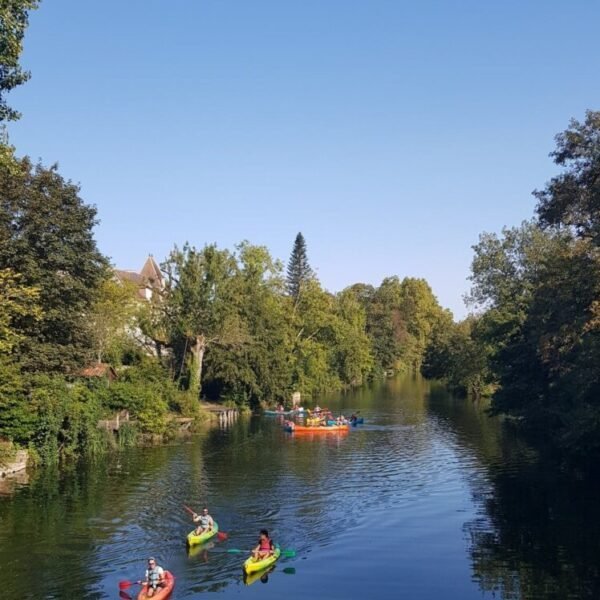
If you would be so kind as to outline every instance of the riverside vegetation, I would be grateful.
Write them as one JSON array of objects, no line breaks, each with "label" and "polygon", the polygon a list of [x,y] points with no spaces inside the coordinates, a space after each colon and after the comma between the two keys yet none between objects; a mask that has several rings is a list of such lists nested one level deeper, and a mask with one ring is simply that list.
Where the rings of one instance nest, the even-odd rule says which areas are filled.
[{"label": "riverside vegetation", "polygon": [[589,470],[596,469],[600,455],[600,227],[600,112],[588,111],[583,122],[573,120],[567,130],[556,137],[556,149],[551,155],[562,171],[550,180],[543,189],[534,192],[537,202],[535,218],[516,227],[503,229],[502,234],[483,233],[474,249],[471,278],[473,285],[469,300],[478,312],[461,323],[433,332],[433,343],[429,346],[423,371],[426,376],[444,378],[452,388],[474,396],[492,392],[492,413],[510,415],[535,440],[542,441],[551,454]]},{"label": "riverside vegetation", "polygon": [[[108,259],[99,252],[93,234],[97,211],[82,200],[77,186],[61,177],[56,166],[46,167],[18,157],[5,139],[0,148],[0,437],[33,449],[42,462],[56,462],[60,457],[102,452],[110,441],[96,426],[99,418],[126,408],[136,420],[138,432],[162,436],[169,433],[169,412],[198,418],[200,395],[244,407],[285,400],[296,390],[306,395],[358,385],[389,372],[416,371],[445,381],[453,391],[474,397],[492,395],[492,412],[509,415],[532,434],[547,441],[560,456],[593,467],[600,457],[600,146],[600,113],[589,111],[583,123],[575,121],[558,137],[553,159],[564,170],[537,193],[537,218],[499,234],[484,233],[474,249],[470,316],[458,324],[440,305],[423,279],[388,277],[378,287],[357,283],[334,295],[323,289],[308,262],[305,239],[298,234],[286,272],[265,247],[243,242],[231,250],[210,246],[176,245],[162,265],[165,285],[147,302],[135,301],[135,290],[116,280]],[[29,12],[38,6],[36,0],[13,0],[0,7],[0,123],[20,117],[6,102],[6,93],[29,78],[18,64]],[[120,377],[110,385],[77,377],[81,369],[95,360],[113,364]],[[121,443],[132,443],[136,434],[124,429]]]}]

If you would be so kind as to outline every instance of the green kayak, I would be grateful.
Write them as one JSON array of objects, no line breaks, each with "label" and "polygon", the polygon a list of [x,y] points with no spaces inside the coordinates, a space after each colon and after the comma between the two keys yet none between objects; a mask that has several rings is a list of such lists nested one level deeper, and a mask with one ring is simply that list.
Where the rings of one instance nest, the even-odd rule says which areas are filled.
[{"label": "green kayak", "polygon": [[243,568],[245,573],[248,574],[260,571],[272,565],[277,561],[280,556],[281,552],[279,545],[275,545],[275,549],[273,554],[265,558],[260,560],[256,560],[252,557],[249,557],[244,563]]},{"label": "green kayak", "polygon": [[196,535],[194,530],[188,534],[187,539],[188,546],[192,546],[204,543],[213,537],[217,534],[219,530],[217,522],[215,520],[214,525],[212,530],[205,532],[199,535]]}]

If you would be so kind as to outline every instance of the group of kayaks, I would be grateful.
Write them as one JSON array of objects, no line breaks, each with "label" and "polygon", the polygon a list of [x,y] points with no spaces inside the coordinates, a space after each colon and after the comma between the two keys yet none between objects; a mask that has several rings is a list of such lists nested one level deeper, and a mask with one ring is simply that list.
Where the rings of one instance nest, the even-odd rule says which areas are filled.
[{"label": "group of kayaks", "polygon": [[[263,572],[272,567],[281,556],[281,549],[279,544],[275,544],[275,549],[272,555],[266,557],[261,559],[256,559],[251,555],[243,564],[243,570],[245,575],[249,575]],[[219,533],[218,523],[214,520],[212,529],[201,534],[197,535],[193,529],[187,536],[187,543],[189,547],[199,546],[208,542]],[[154,600],[164,600],[172,593],[175,583],[175,577],[170,571],[164,570],[165,585],[156,591],[151,598]],[[148,585],[144,583],[137,597],[137,600],[145,600],[149,599],[148,592]]]},{"label": "group of kayaks", "polygon": [[[256,559],[251,556],[243,563],[243,569],[246,574],[254,573],[266,569],[275,563],[280,556],[281,550],[278,544],[276,544],[273,554],[263,559]],[[214,520],[212,530],[204,532],[197,536],[194,530],[188,534],[187,539],[188,546],[192,547],[197,545],[204,544],[219,533],[218,523]]]},{"label": "group of kayaks", "polygon": [[322,409],[318,411],[308,411],[301,416],[305,417],[302,423],[297,423],[291,420],[286,420],[283,425],[284,431],[291,433],[320,433],[347,432],[351,426],[355,427],[360,424],[364,424],[364,418],[353,415],[348,419],[333,419],[331,412],[326,409]]}]

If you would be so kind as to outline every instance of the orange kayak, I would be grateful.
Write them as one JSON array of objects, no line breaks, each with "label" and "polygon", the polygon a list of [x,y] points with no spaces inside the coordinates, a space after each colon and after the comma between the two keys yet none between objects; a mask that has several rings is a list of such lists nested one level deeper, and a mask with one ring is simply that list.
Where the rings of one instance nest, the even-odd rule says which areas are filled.
[{"label": "orange kayak", "polygon": [[313,433],[317,432],[320,433],[343,432],[347,432],[350,426],[346,425],[320,426],[307,426],[295,425],[292,430],[289,426],[286,430],[295,433]]},{"label": "orange kayak", "polygon": [[[170,572],[165,570],[165,579],[166,583],[165,587],[157,589],[156,593],[150,598],[153,600],[163,600],[167,598],[171,593],[174,587],[175,583],[175,578]],[[137,600],[144,600],[148,599],[147,592],[148,585],[143,585],[137,597]]]}]

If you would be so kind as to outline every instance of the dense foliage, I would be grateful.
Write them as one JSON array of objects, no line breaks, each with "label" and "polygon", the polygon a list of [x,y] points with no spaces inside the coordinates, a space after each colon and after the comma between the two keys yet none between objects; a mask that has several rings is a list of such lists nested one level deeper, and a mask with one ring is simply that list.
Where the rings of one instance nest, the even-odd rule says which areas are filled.
[{"label": "dense foliage", "polygon": [[551,155],[563,171],[549,182],[543,190],[536,192],[538,219],[504,231],[500,235],[483,233],[474,249],[471,301],[481,312],[461,338],[447,341],[429,354],[427,373],[439,375],[473,393],[469,382],[475,376],[495,389],[492,402],[494,412],[513,416],[529,431],[562,456],[593,466],[600,456],[600,264],[600,112],[588,112],[583,123],[572,121],[568,130],[557,136],[557,150]]},{"label": "dense foliage", "polygon": [[[337,294],[326,292],[312,272],[298,287],[295,295],[289,294],[289,282],[284,279],[282,265],[271,257],[267,249],[244,242],[232,252],[209,245],[199,250],[186,244],[182,249],[175,248],[163,265],[167,280],[160,301],[153,304],[154,316],[148,319],[147,333],[172,350],[165,363],[195,398],[201,391],[209,397],[230,400],[239,405],[254,405],[261,402],[288,401],[294,391],[310,394],[361,384],[369,378],[390,370],[417,370],[421,363],[434,326],[453,321],[448,312],[441,309],[427,284],[421,280],[389,278],[369,295],[360,294],[361,285],[353,286]],[[397,292],[395,296],[386,292],[390,286]]]},{"label": "dense foliage", "polygon": [[23,48],[23,39],[29,18],[29,12],[38,7],[38,0],[3,0],[0,4],[0,123],[5,121],[18,119],[20,114],[7,105],[6,94],[29,79],[29,73],[23,70],[18,62]]}]

